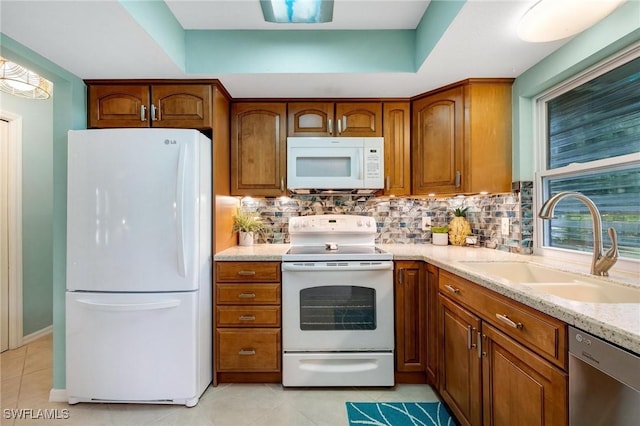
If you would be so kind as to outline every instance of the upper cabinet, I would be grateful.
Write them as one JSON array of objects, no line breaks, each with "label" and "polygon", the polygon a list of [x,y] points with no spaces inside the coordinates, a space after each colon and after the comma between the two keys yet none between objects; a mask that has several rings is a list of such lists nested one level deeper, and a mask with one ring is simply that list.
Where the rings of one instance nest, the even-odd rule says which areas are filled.
[{"label": "upper cabinet", "polygon": [[284,195],[286,190],[286,103],[274,102],[242,102],[233,104],[231,118],[231,195],[251,195],[274,196]]},{"label": "upper cabinet", "polygon": [[511,191],[511,91],[512,79],[471,79],[424,95],[413,101],[412,158],[413,175],[412,190],[413,194],[446,193],[502,192]]},{"label": "upper cabinet", "polygon": [[334,136],[357,137],[382,136],[382,102],[291,102],[287,104],[288,110],[288,136]]},{"label": "upper cabinet", "polygon": [[411,175],[410,170],[410,106],[409,102],[390,102],[383,105],[384,160],[384,195],[406,195],[410,194]]},{"label": "upper cabinet", "polygon": [[163,83],[152,84],[143,82],[127,83],[121,83],[116,81],[104,83],[93,83],[88,80],[88,128],[138,127],[158,127],[208,129],[212,129],[212,84],[197,84],[174,81]]}]

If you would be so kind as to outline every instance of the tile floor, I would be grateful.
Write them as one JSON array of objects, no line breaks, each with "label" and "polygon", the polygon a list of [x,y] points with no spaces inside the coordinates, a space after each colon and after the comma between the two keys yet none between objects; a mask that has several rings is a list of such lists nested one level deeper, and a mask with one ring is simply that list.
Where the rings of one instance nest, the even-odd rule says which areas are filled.
[{"label": "tile floor", "polygon": [[[350,401],[437,401],[437,397],[430,387],[423,385],[399,385],[394,388],[284,389],[278,384],[225,384],[207,389],[196,407],[190,408],[168,405],[116,404],[90,404],[82,403],[72,406],[65,403],[53,403],[48,401],[52,383],[52,339],[50,334],[20,348],[2,353],[0,360],[1,386],[0,401],[0,424],[4,426],[25,425],[131,426],[148,425],[204,426],[239,426],[243,425],[278,426],[347,425],[345,402]],[[27,418],[15,419],[12,409],[31,409],[31,412],[20,410]],[[44,415],[57,416],[57,419],[44,419]]]}]

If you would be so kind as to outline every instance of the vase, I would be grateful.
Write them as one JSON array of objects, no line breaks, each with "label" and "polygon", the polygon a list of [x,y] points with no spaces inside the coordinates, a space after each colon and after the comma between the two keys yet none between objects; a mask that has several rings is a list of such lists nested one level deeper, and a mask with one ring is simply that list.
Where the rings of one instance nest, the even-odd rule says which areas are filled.
[{"label": "vase", "polygon": [[432,244],[435,245],[439,245],[444,246],[448,245],[448,234],[446,233],[432,233]]},{"label": "vase", "polygon": [[240,231],[239,234],[239,245],[242,246],[252,246],[254,242],[254,233],[252,232],[246,232]]}]

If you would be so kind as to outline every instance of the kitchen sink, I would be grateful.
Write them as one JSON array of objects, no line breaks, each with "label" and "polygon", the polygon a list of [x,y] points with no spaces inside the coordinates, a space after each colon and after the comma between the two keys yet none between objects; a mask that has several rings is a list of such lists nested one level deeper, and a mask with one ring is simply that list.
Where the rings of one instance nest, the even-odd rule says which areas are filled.
[{"label": "kitchen sink", "polygon": [[512,282],[521,283],[548,283],[571,282],[577,279],[582,279],[581,275],[556,270],[524,262],[506,261],[485,262],[477,261],[470,261],[468,262],[460,262],[471,268],[490,275],[494,275]]},{"label": "kitchen sink", "polygon": [[583,302],[592,303],[640,303],[640,289],[636,288],[619,285],[610,282],[596,284],[587,282],[576,281],[569,283],[528,283],[528,285],[537,290],[544,292],[566,299]]},{"label": "kitchen sink", "polygon": [[640,287],[634,287],[621,285],[595,277],[586,276],[569,272],[560,271],[534,264],[524,262],[504,261],[486,262],[476,261],[460,262],[470,268],[486,274],[495,276],[512,282],[526,285],[538,291],[544,292],[562,298],[570,300],[591,303],[640,303]]}]

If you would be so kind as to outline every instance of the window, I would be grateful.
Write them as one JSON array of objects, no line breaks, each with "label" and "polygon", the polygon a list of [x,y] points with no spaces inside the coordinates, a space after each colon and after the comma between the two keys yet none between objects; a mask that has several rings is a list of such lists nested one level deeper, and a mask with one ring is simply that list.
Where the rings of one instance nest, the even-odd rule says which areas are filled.
[{"label": "window", "polygon": [[[540,97],[537,102],[540,154],[536,185],[542,201],[561,191],[581,192],[595,202],[602,216],[605,251],[610,245],[607,229],[612,226],[617,231],[620,258],[640,259],[640,46],[636,46],[626,52],[563,84]],[[550,248],[591,253],[593,249],[592,220],[587,207],[579,200],[568,198],[556,204],[553,220],[538,221],[541,230],[538,234],[538,249]]]}]

